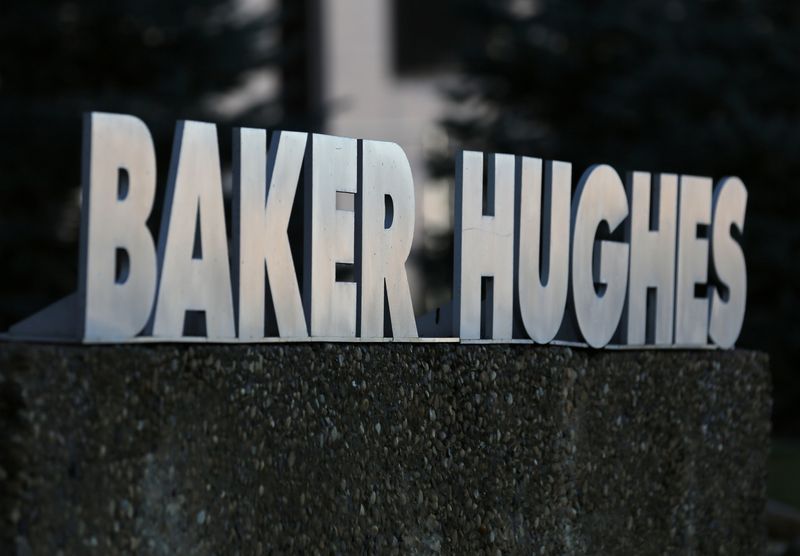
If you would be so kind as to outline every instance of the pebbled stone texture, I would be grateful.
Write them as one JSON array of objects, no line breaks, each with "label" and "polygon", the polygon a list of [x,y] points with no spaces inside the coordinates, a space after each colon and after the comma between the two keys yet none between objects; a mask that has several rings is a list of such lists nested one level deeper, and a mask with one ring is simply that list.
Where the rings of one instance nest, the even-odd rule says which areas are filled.
[{"label": "pebbled stone texture", "polygon": [[700,554],[758,554],[764,552],[765,466],[769,440],[770,387],[766,356],[746,351],[654,351],[604,352],[524,345],[296,344],[251,346],[153,345],[93,347],[4,344],[0,346],[0,554],[266,554],[271,553]]}]

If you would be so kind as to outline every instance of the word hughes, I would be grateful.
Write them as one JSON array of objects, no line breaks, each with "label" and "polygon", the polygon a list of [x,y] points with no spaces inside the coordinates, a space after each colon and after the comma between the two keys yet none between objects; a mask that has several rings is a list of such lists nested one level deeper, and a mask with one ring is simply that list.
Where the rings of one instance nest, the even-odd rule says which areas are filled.
[{"label": "word hughes", "polygon": [[[285,338],[383,338],[386,320],[394,339],[413,339],[422,334],[476,339],[584,342],[598,348],[613,342],[628,345],[732,346],[739,335],[745,311],[746,273],[744,256],[736,237],[743,232],[748,191],[738,178],[724,178],[714,186],[710,178],[634,172],[625,183],[610,165],[593,165],[580,176],[573,196],[571,164],[503,154],[459,153],[456,166],[453,305],[416,320],[406,270],[414,232],[414,184],[405,152],[397,144],[294,132],[274,132],[268,145],[265,130],[243,128],[234,130],[232,235],[229,254],[216,126],[188,120],[177,125],[158,241],[147,227],[156,194],[156,160],[152,139],[145,124],[133,116],[95,113],[85,116],[80,271],[78,292],[12,328],[11,334],[70,337],[85,342],[121,342],[144,338],[179,340],[198,333],[211,341],[257,341],[270,335]],[[301,174],[304,178],[302,276],[298,282],[288,229]],[[350,281],[336,275],[339,265],[354,265]],[[343,207],[345,195],[353,195],[354,210]]]}]

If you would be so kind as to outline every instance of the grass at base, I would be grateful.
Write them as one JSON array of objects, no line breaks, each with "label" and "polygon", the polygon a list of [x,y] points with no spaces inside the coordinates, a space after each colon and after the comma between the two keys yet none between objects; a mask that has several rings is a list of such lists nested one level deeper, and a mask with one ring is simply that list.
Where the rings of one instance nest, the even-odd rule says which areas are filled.
[{"label": "grass at base", "polygon": [[767,492],[769,498],[788,504],[800,510],[800,438],[773,438],[768,463]]}]

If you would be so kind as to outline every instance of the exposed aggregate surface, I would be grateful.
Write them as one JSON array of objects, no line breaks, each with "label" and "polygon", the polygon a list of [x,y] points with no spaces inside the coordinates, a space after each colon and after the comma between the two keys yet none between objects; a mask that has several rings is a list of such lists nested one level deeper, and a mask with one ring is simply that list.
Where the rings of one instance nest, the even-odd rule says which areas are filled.
[{"label": "exposed aggregate surface", "polygon": [[698,554],[758,554],[764,551],[765,468],[769,442],[770,387],[766,356],[748,351],[644,351],[612,352],[520,345],[390,344],[296,344],[251,346],[153,345],[96,347],[0,344],[0,554],[268,554],[273,553]]}]

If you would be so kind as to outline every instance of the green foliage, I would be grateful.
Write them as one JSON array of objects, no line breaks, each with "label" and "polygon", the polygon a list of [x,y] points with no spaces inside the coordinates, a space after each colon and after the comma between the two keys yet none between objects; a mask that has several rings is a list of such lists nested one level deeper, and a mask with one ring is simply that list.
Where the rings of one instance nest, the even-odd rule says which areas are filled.
[{"label": "green foliage", "polygon": [[[267,127],[276,124],[276,98],[263,99],[234,113],[217,111],[213,95],[222,95],[243,84],[251,72],[277,64],[284,53],[269,47],[269,32],[276,18],[273,14],[258,14],[256,18],[240,12],[234,0],[35,0],[4,0],[0,5],[0,215],[0,258],[3,262],[0,302],[0,328],[9,324],[74,289],[76,279],[78,210],[82,113],[89,110],[130,113],[141,117],[150,127],[158,153],[159,185],[163,187],[175,120],[185,118],[213,121],[229,126],[238,122]],[[229,127],[219,133],[223,151],[229,147]]]},{"label": "green foliage", "polygon": [[[504,152],[573,161],[576,177],[589,163],[606,162],[623,171],[640,170],[720,176],[740,175],[750,192],[744,242],[748,266],[748,310],[741,345],[769,350],[774,371],[777,426],[800,431],[800,376],[795,369],[800,356],[800,226],[796,216],[800,193],[796,183],[800,168],[800,4],[787,0],[611,0],[462,0],[461,9],[483,34],[483,40],[472,40],[462,49],[463,80],[449,92],[456,109],[444,125],[457,145],[487,151]],[[450,168],[452,161],[436,160],[434,168]]]}]

